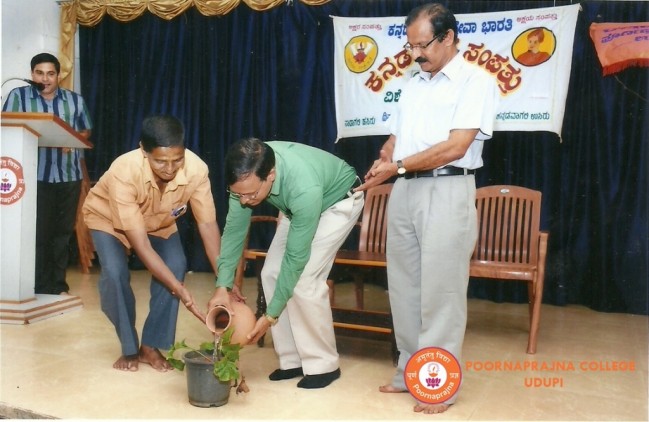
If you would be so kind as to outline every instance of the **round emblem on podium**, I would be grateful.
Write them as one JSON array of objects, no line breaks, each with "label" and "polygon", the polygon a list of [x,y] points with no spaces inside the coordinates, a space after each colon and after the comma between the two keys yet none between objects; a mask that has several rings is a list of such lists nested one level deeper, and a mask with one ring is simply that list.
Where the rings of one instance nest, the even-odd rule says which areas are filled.
[{"label": "round emblem on podium", "polygon": [[3,205],[10,205],[20,200],[23,196],[25,192],[25,182],[23,174],[23,169],[21,163],[10,157],[1,156],[0,159],[0,203]]}]

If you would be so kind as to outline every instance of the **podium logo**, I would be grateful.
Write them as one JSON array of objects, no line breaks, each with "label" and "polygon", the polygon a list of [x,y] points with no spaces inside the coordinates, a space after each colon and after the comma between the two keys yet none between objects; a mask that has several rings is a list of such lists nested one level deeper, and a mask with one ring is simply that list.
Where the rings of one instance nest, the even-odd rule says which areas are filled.
[{"label": "podium logo", "polygon": [[25,192],[25,183],[23,173],[23,168],[19,162],[12,158],[3,156],[4,157],[0,157],[0,205],[10,205],[20,200],[23,196]]},{"label": "podium logo", "polygon": [[419,350],[411,356],[406,365],[404,376],[407,389],[415,398],[421,402],[431,404],[441,403],[447,401],[456,394],[459,389],[462,377],[459,362],[451,353],[443,349],[434,347],[430,347]]}]

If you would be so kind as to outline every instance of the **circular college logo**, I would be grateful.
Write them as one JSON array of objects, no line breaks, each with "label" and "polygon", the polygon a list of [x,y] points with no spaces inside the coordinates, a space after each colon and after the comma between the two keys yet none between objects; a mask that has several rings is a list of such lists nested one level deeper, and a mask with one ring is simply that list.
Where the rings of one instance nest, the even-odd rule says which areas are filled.
[{"label": "circular college logo", "polygon": [[3,205],[10,205],[21,199],[25,191],[25,184],[22,167],[20,163],[12,158],[3,156],[4,157],[0,157],[0,203]]},{"label": "circular college logo", "polygon": [[421,349],[410,357],[406,365],[404,376],[407,389],[416,399],[424,403],[435,404],[447,401],[459,390],[462,376],[459,362],[451,353],[443,349],[434,347]]},{"label": "circular college logo", "polygon": [[362,73],[369,69],[374,63],[378,54],[378,46],[372,38],[364,35],[352,37],[345,47],[344,54],[345,64],[350,71],[354,73]]}]

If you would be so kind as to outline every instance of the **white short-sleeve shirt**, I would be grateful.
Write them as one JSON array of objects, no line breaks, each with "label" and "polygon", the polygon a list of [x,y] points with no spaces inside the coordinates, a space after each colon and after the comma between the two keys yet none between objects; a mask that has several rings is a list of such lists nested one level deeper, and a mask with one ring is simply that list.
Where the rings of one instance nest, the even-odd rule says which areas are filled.
[{"label": "white short-sleeve shirt", "polygon": [[428,72],[421,72],[410,79],[404,87],[396,111],[387,122],[391,133],[397,137],[392,160],[403,159],[448,139],[451,129],[480,129],[464,157],[447,164],[463,168],[474,169],[483,166],[482,155],[483,142],[492,137],[496,108],[496,85],[493,79],[487,72],[475,65],[467,63],[459,52],[445,67],[432,78]]}]

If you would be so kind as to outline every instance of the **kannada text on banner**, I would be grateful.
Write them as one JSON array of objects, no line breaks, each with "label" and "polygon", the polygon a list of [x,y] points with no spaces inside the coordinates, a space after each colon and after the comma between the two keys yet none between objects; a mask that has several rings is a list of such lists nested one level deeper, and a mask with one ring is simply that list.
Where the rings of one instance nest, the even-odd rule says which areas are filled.
[{"label": "kannada text on banner", "polygon": [[[456,14],[458,22],[459,51],[467,61],[481,67],[495,78],[501,98],[496,120],[495,131],[552,131],[560,136],[570,75],[575,26],[580,5],[476,14]],[[403,84],[420,71],[419,67],[403,48],[406,41],[405,17],[353,18],[333,17],[335,42],[335,96],[338,138],[389,134],[385,123],[398,103]]]}]

